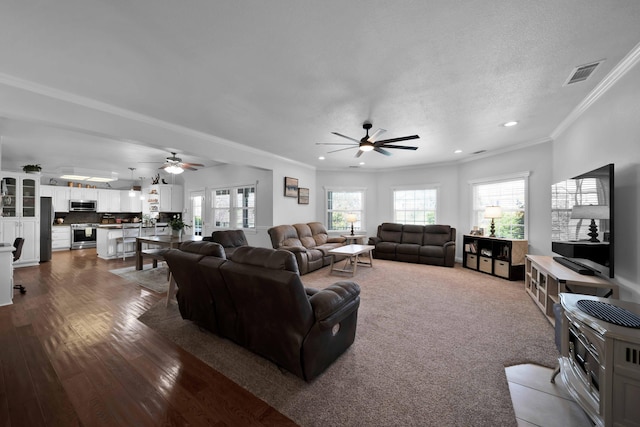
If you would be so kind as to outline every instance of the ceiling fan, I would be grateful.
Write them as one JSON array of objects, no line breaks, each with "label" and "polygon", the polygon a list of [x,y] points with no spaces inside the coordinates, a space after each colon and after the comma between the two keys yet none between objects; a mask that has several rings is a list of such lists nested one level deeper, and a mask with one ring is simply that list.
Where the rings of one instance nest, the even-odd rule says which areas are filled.
[{"label": "ceiling fan", "polygon": [[418,147],[413,146],[395,145],[391,145],[391,143],[415,139],[419,139],[419,135],[414,135],[402,137],[383,140],[377,140],[378,137],[383,134],[387,130],[379,128],[369,137],[369,131],[372,127],[371,122],[365,121],[362,126],[366,130],[366,134],[362,139],[358,140],[336,132],[332,132],[333,134],[352,141],[355,143],[315,143],[318,145],[352,145],[350,147],[329,151],[328,153],[346,150],[354,148],[358,148],[358,151],[354,157],[360,157],[364,152],[375,151],[384,155],[390,156],[392,154],[385,149],[417,150]]},{"label": "ceiling fan", "polygon": [[159,169],[163,169],[167,172],[173,174],[180,174],[186,169],[196,171],[194,170],[198,170],[194,167],[203,167],[203,164],[182,162],[182,158],[176,157],[176,152],[171,152],[172,156],[166,158],[166,162]]}]

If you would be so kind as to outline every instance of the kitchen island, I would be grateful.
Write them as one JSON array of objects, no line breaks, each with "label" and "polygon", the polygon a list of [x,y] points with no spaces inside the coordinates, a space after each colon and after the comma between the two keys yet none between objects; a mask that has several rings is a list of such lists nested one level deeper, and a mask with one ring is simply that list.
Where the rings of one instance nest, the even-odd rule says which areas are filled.
[{"label": "kitchen island", "polygon": [[[123,243],[116,240],[123,237],[123,224],[100,224],[97,228],[97,233],[96,244],[98,257],[104,259],[114,259],[122,256],[123,248],[126,256],[135,256],[135,243],[124,243],[125,248],[122,247]],[[157,225],[142,226],[139,233],[143,236],[167,236],[171,234],[171,229],[165,224],[155,224]],[[137,230],[129,228],[126,232],[130,233],[132,232],[137,233]],[[135,233],[133,237],[138,236]]]}]

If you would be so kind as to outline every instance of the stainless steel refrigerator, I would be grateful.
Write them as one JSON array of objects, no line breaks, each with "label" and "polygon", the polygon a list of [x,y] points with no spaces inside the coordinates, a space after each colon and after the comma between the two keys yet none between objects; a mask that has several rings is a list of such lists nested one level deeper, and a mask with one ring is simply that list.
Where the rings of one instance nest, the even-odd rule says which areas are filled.
[{"label": "stainless steel refrigerator", "polygon": [[40,262],[46,262],[51,260],[52,252],[52,227],[54,215],[52,197],[41,197],[40,200]]}]

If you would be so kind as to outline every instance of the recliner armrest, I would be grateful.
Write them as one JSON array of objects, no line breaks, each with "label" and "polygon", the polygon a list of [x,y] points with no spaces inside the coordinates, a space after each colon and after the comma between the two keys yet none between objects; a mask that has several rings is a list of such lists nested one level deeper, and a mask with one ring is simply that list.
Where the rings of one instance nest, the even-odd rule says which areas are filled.
[{"label": "recliner armrest", "polygon": [[294,253],[299,252],[306,253],[307,251],[307,249],[303,246],[281,246],[277,249],[281,249],[289,251]]},{"label": "recliner armrest", "polygon": [[321,329],[330,329],[352,313],[359,307],[360,297],[359,299],[360,288],[358,284],[354,282],[338,282],[330,286],[317,292],[309,298],[315,317]]},{"label": "recliner armrest", "polygon": [[369,237],[368,245],[375,245],[383,240],[380,239],[382,238],[376,237]]},{"label": "recliner armrest", "polygon": [[331,237],[327,239],[327,243],[344,243],[346,240],[346,238],[339,236],[341,237]]}]

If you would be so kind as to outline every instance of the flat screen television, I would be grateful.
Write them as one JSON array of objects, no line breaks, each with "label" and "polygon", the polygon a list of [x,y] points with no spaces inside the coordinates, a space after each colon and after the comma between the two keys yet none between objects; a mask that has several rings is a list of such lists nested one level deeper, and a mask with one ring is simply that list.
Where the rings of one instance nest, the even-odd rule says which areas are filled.
[{"label": "flat screen television", "polygon": [[552,251],[559,255],[555,260],[582,274],[599,275],[614,278],[614,164],[609,164],[552,185]]}]

